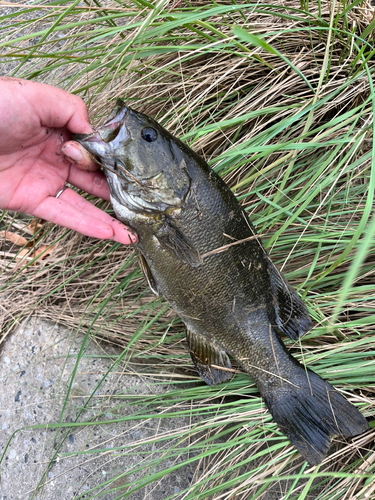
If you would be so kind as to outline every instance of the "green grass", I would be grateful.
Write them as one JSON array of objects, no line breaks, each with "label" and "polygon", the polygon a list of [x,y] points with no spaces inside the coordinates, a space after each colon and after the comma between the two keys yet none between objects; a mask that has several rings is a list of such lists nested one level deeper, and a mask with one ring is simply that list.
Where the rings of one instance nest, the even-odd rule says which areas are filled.
[{"label": "green grass", "polygon": [[[373,22],[368,4],[359,1],[255,3],[202,1],[177,3],[161,1],[71,2],[63,0],[47,3],[34,3],[1,17],[1,48],[7,74],[56,84],[85,98],[94,124],[106,117],[117,96],[155,118],[200,153],[227,182],[250,215],[274,261],[304,298],[317,326],[297,344],[286,340],[294,355],[342,391],[372,421],[374,413],[375,355],[374,217],[375,159],[373,143],[375,96],[373,86],[374,64]],[[113,447],[115,452],[143,457],[131,471],[118,470],[108,482],[99,481],[100,487],[77,494],[76,498],[99,498],[113,488],[113,498],[129,498],[149,485],[157,485],[163,477],[191,464],[196,474],[187,490],[168,494],[165,498],[207,499],[253,498],[316,499],[370,498],[375,495],[373,431],[355,440],[356,445],[334,441],[333,454],[318,468],[310,468],[300,458],[272,420],[251,380],[240,372],[227,384],[211,388],[198,381],[184,346],[184,328],[162,299],[155,299],[146,287],[131,251],[110,242],[93,241],[46,224],[33,237],[36,244],[56,244],[55,253],[43,262],[17,261],[18,248],[6,246],[1,263],[1,303],[12,313],[2,319],[2,335],[7,336],[19,320],[31,314],[59,321],[82,332],[82,348],[61,406],[60,421],[48,424],[55,431],[59,450],[71,429],[147,420],[181,419],[182,427],[148,440],[146,452],[143,443]],[[85,347],[93,336],[101,336],[124,347],[117,361],[138,360],[157,386],[159,363],[176,384],[166,394],[112,396],[118,411],[115,418],[104,418],[99,406],[90,408],[96,414],[88,419],[86,410],[94,401],[88,398],[72,424],[64,423],[69,396]],[[21,232],[26,220],[4,212],[1,225]],[[76,453],[80,458],[105,453],[96,449]],[[54,456],[38,479],[42,486]],[[133,409],[126,416],[123,407]]]}]

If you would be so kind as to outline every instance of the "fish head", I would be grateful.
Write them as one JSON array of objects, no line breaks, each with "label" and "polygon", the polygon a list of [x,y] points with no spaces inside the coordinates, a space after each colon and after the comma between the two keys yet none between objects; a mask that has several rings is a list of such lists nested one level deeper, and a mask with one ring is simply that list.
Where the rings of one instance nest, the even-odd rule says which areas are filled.
[{"label": "fish head", "polygon": [[126,106],[123,101],[118,100],[114,109],[104,124],[91,134],[80,135],[76,134],[73,138],[89,151],[103,167],[110,189],[111,195],[117,203],[124,205],[132,211],[144,213],[167,213],[182,206],[190,188],[190,180],[184,159],[184,153],[179,144],[180,142],[151,118]]}]

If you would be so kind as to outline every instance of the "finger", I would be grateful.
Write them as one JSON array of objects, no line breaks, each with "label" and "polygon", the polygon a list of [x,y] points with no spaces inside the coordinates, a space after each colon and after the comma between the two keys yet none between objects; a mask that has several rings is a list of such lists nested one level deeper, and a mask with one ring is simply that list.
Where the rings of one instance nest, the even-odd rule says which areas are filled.
[{"label": "finger", "polygon": [[[46,88],[42,102],[39,101],[38,106],[34,109],[39,115],[42,125],[55,128],[60,128],[65,126],[72,133],[90,133],[94,132],[89,122],[87,109],[83,101],[78,97],[66,92],[61,89],[41,83],[37,85],[44,85]],[[40,97],[40,89],[36,89],[36,97]]]},{"label": "finger", "polygon": [[78,143],[74,141],[67,141],[63,146],[61,150],[70,162],[74,164],[79,168],[85,170],[94,171],[99,169],[100,167],[98,163],[94,161],[93,157],[90,154],[85,148]]},{"label": "finger", "polygon": [[87,110],[85,105],[82,99],[63,90],[46,84],[15,78],[1,78],[0,81],[18,97],[24,98],[26,106],[31,106],[34,111],[35,115],[39,117],[41,125],[46,127],[61,128],[66,126],[72,133],[91,133],[93,130],[89,122]]},{"label": "finger", "polygon": [[137,237],[127,227],[80,196],[74,190],[68,189],[58,198],[52,197],[45,198],[32,215],[49,221],[76,231],[87,236],[103,239],[110,239],[123,244],[136,243]]},{"label": "finger", "polygon": [[75,165],[71,165],[67,182],[92,195],[99,197],[108,201],[110,200],[110,191],[105,176],[101,171],[89,172],[82,169]]}]

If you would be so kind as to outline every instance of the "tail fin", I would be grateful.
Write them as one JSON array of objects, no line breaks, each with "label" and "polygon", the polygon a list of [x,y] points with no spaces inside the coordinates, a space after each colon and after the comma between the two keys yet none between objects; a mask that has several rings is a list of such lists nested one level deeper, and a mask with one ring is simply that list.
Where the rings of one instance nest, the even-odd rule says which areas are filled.
[{"label": "tail fin", "polygon": [[305,459],[311,465],[317,465],[325,458],[330,446],[330,436],[336,436],[351,437],[362,433],[368,429],[368,423],[359,411],[342,396],[328,383],[312,371],[307,371],[301,366],[297,381],[292,380],[293,384],[286,383],[271,392],[268,386],[262,395],[271,413],[283,432],[290,440]]}]

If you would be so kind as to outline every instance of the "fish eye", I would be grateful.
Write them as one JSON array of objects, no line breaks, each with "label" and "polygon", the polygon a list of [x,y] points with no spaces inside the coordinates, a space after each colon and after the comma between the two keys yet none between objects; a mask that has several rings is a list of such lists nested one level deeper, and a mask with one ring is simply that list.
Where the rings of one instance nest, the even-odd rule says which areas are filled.
[{"label": "fish eye", "polygon": [[141,136],[145,141],[150,142],[154,142],[157,138],[157,132],[154,128],[150,127],[144,127],[141,132]]}]

